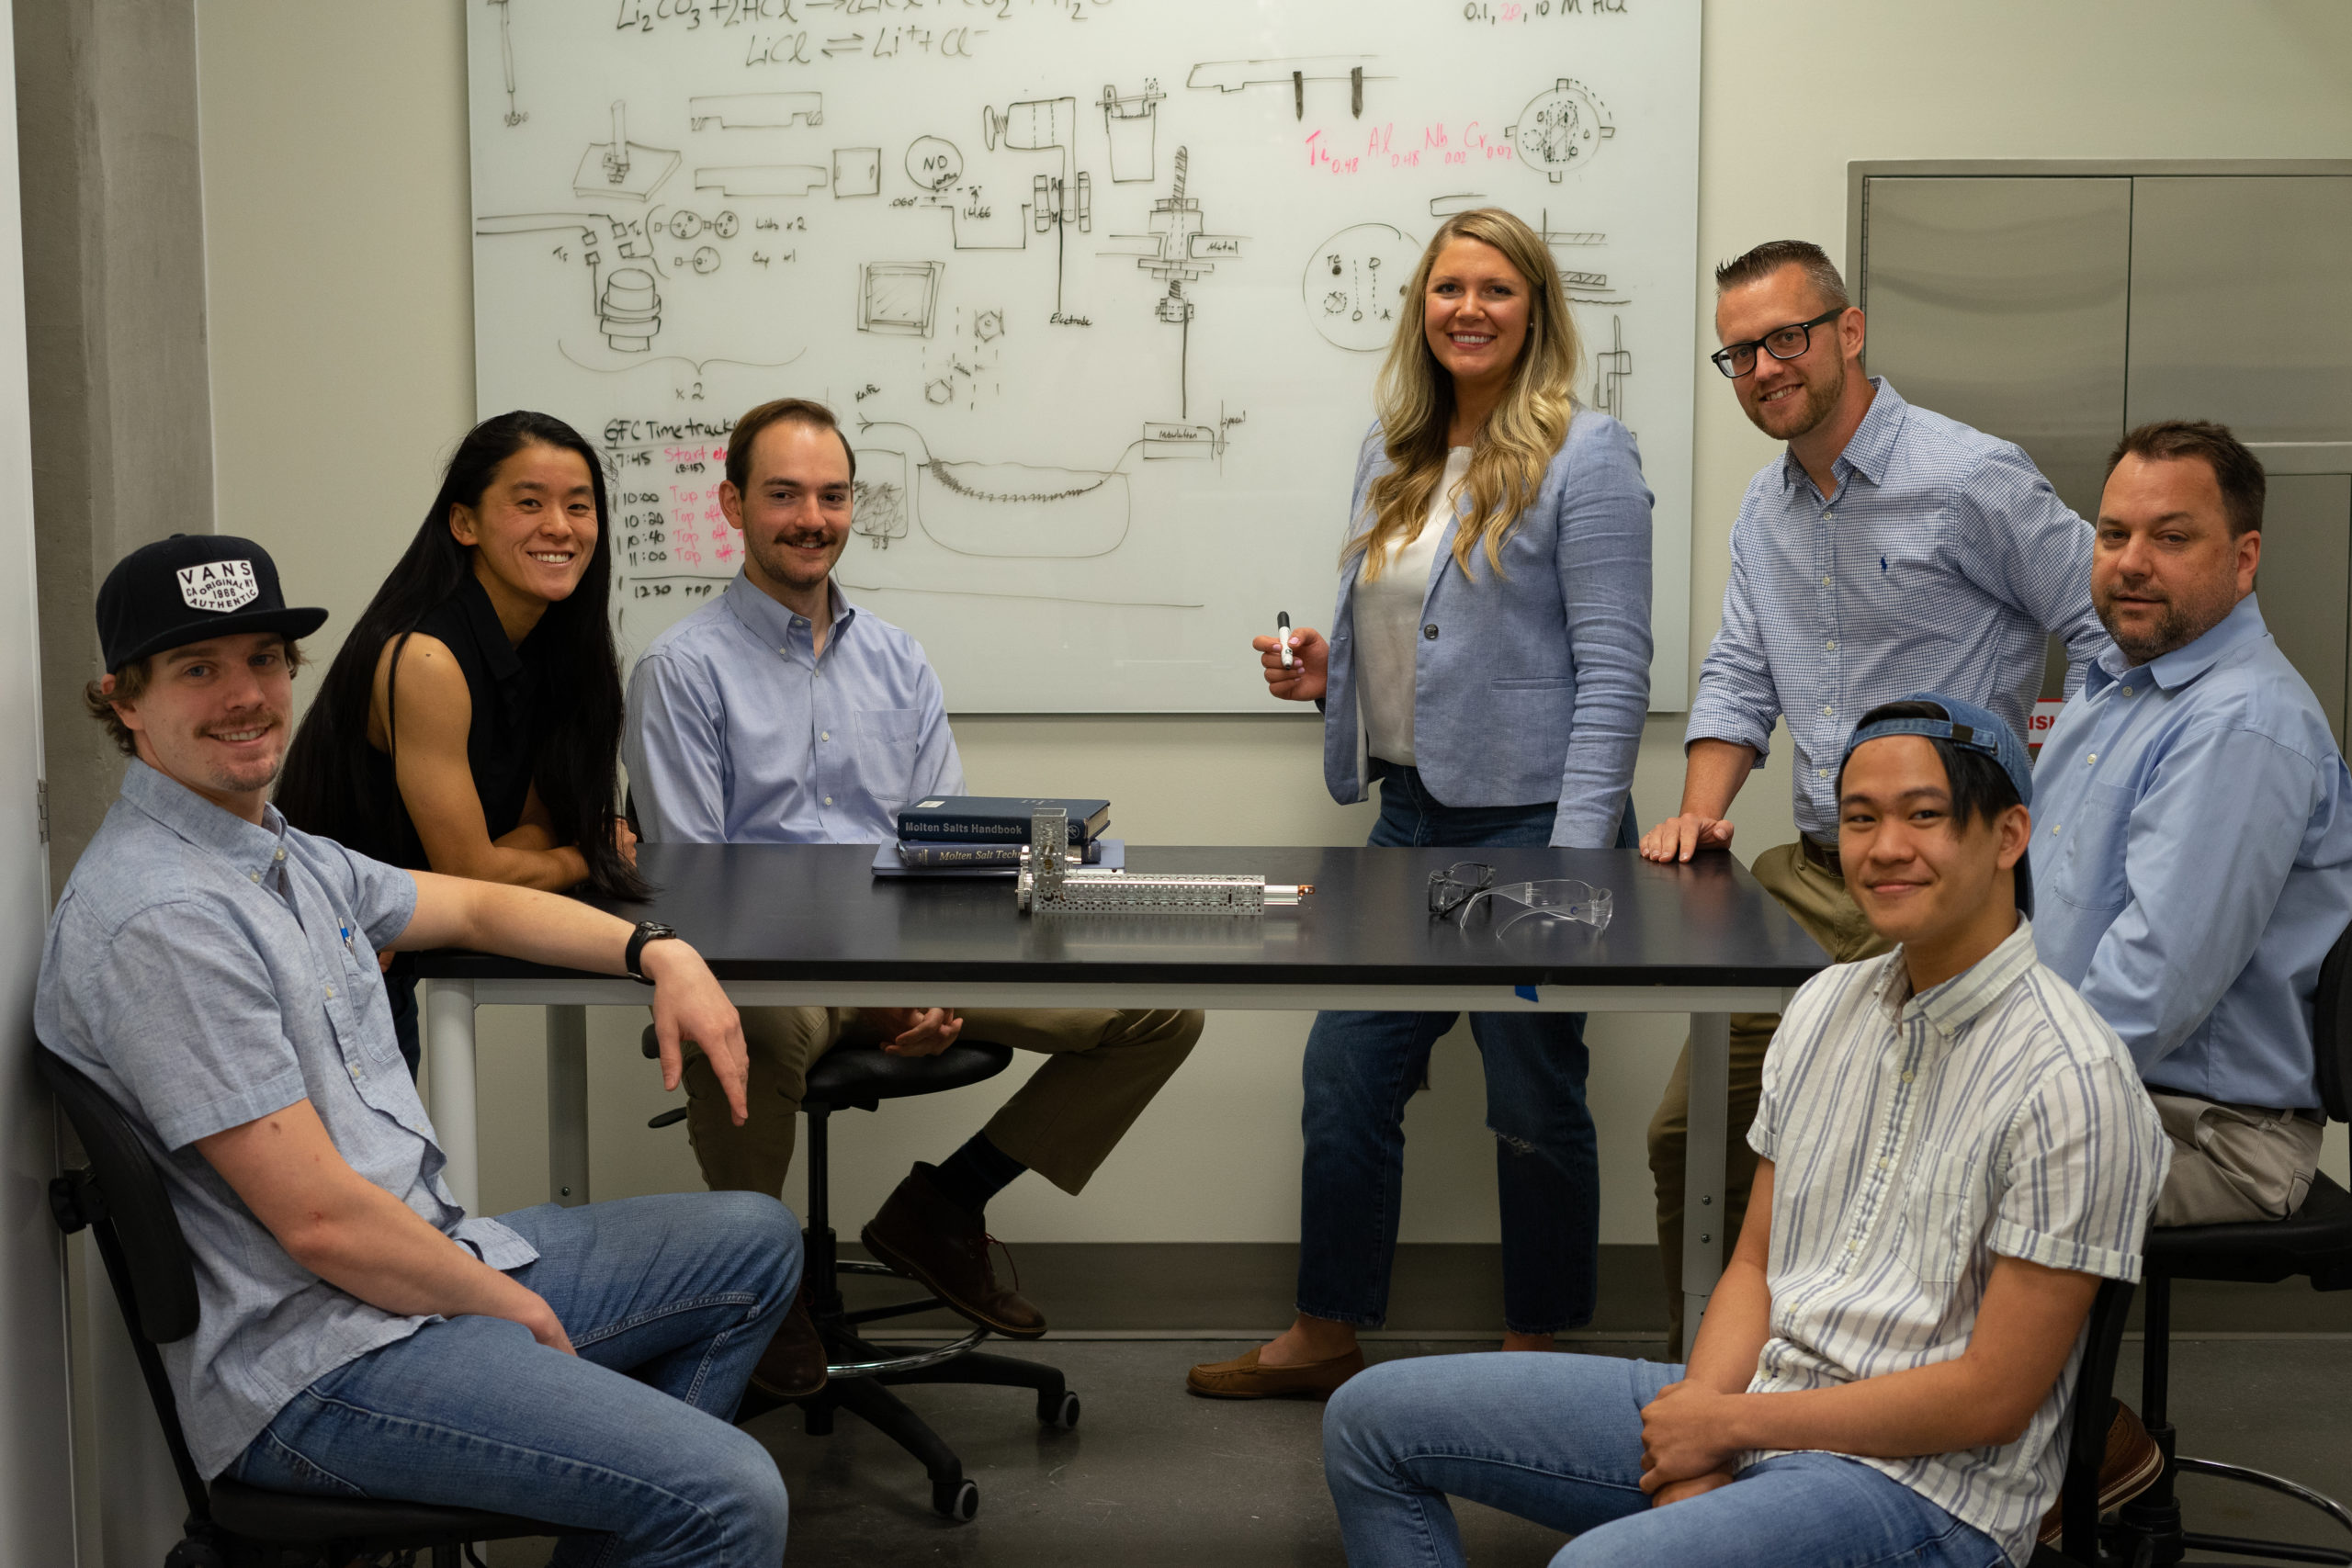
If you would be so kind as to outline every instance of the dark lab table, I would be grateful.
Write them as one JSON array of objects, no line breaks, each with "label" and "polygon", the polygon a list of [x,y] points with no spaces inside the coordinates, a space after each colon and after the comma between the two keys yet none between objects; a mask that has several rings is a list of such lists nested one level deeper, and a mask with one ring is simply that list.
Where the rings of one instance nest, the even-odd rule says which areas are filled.
[{"label": "dark lab table", "polygon": [[[1131,870],[1262,874],[1270,883],[1313,883],[1316,891],[1295,908],[1271,907],[1260,917],[1172,915],[1024,916],[1016,910],[1010,879],[882,879],[872,876],[873,846],[642,845],[639,868],[660,889],[650,905],[613,906],[627,917],[667,922],[701,952],[738,1005],[1180,1008],[1277,1010],[1688,1012],[1692,1031],[1685,1271],[1694,1325],[1720,1269],[1724,1238],[1705,1218],[1721,1213],[1730,1012],[1774,1012],[1827,958],[1730,855],[1709,853],[1686,865],[1650,865],[1632,851],[1544,849],[1214,848],[1129,846]],[[548,1007],[550,1187],[565,1202],[587,1200],[585,1005],[645,1006],[649,992],[634,982],[465,953],[422,954],[433,1119],[449,1160],[444,1178],[469,1208],[479,1201],[473,1008],[496,1004]],[[1612,921],[1605,932],[1576,922],[1525,920],[1498,934],[1492,913],[1435,922],[1425,912],[1428,873],[1466,857],[1494,865],[1498,882],[1571,876],[1612,891]]]}]

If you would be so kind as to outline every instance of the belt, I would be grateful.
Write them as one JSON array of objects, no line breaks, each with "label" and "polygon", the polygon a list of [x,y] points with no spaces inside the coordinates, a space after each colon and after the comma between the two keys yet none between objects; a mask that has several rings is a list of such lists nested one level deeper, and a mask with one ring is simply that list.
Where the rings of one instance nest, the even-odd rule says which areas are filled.
[{"label": "belt", "polygon": [[1809,835],[1800,834],[1798,845],[1802,858],[1832,876],[1843,878],[1839,852],[1835,847],[1823,844]]}]

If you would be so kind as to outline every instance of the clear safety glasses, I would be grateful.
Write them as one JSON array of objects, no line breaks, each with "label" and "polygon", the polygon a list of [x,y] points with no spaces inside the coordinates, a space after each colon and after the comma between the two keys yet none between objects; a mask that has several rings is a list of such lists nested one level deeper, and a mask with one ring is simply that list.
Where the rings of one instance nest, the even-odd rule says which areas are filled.
[{"label": "clear safety glasses", "polygon": [[1442,919],[1459,913],[1466,923],[1475,906],[1486,899],[1498,936],[1530,919],[1541,926],[1577,921],[1605,932],[1613,916],[1613,898],[1611,891],[1576,879],[1554,878],[1495,885],[1493,867],[1478,863],[1457,863],[1443,871],[1430,874],[1429,907],[1431,917]]}]

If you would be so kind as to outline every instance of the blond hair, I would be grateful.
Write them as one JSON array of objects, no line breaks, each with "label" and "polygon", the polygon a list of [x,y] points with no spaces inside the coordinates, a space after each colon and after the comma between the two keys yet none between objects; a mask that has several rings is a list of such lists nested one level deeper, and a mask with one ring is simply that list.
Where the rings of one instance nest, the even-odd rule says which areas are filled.
[{"label": "blond hair", "polygon": [[1521,219],[1491,207],[1453,215],[1434,234],[1414,272],[1378,386],[1377,401],[1388,468],[1370,487],[1366,507],[1371,525],[1350,539],[1341,555],[1342,565],[1363,555],[1365,581],[1378,577],[1390,550],[1419,534],[1446,468],[1454,395],[1452,378],[1427,344],[1424,323],[1426,290],[1437,256],[1456,239],[1476,240],[1495,249],[1530,285],[1528,336],[1504,397],[1474,435],[1469,469],[1454,494],[1467,493],[1470,504],[1452,547],[1456,564],[1467,571],[1473,549],[1483,549],[1491,568],[1500,574],[1499,548],[1538,494],[1548,468],[1566,438],[1574,410],[1572,383],[1581,351],[1556,267],[1544,241]]}]

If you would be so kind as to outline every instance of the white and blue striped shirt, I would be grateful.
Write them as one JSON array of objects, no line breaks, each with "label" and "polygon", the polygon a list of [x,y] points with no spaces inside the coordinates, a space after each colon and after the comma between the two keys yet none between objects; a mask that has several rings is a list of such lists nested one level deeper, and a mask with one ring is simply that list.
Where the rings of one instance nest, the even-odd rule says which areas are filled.
[{"label": "white and blue striped shirt", "polygon": [[[2169,1149],[2131,1058],[2117,1035],[2070,987],[2037,961],[2030,922],[2020,918],[2016,931],[1965,973],[1913,997],[1902,952],[1825,970],[1799,990],[1769,1048],[1750,1145],[1775,1164],[1769,1274],[1770,1332],[1749,1391],[1771,1393],[1835,1386],[1958,1358],[1968,1348],[1996,1254],[2099,1276],[2137,1280],[2144,1229],[2168,1166]],[[1858,1457],[1991,1537],[2018,1563],[2030,1556],[2039,1522],[2059,1490],[2064,1461],[2064,1414],[2081,1357],[2081,1339],[2017,1442],[1903,1460]]]},{"label": "white and blue striped shirt", "polygon": [[1685,739],[1718,739],[1768,751],[1775,719],[1785,716],[1795,751],[1792,773],[1795,826],[1827,843],[1836,840],[1835,775],[1847,737],[1868,708],[1928,690],[1988,706],[2021,735],[2044,668],[2045,631],[2064,640],[2071,659],[2066,691],[2078,687],[2086,662],[2111,646],[2088,598],[2092,527],[2066,506],[2020,448],[1905,401],[1881,378],[1871,408],[1834,466],[1836,496],[1826,500],[1792,454],[1752,479],[1733,528],[1721,626],[1702,664]]}]

